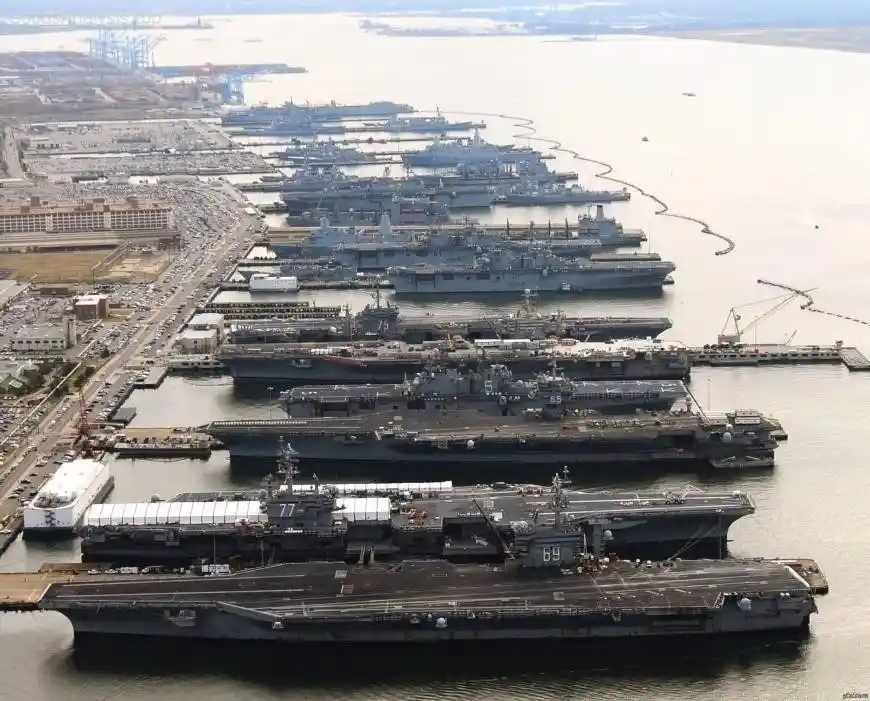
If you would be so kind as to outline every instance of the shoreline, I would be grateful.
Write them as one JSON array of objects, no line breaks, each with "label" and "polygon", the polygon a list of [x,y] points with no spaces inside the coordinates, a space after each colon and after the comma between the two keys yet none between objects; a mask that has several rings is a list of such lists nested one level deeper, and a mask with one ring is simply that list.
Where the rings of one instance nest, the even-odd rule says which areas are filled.
[{"label": "shoreline", "polygon": [[775,29],[704,30],[692,31],[656,32],[648,36],[652,36],[768,46],[832,50],[854,53],[870,53],[870,27],[850,27],[844,28],[790,29],[781,28]]}]

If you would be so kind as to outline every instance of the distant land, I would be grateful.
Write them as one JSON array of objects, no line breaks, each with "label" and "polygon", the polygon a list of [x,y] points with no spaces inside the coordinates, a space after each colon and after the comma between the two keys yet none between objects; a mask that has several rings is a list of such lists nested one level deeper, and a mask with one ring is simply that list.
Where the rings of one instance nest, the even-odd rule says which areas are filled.
[{"label": "distant land", "polygon": [[870,26],[865,27],[800,29],[769,29],[713,30],[666,32],[657,32],[656,35],[682,38],[762,45],[798,47],[866,53],[870,52]]}]

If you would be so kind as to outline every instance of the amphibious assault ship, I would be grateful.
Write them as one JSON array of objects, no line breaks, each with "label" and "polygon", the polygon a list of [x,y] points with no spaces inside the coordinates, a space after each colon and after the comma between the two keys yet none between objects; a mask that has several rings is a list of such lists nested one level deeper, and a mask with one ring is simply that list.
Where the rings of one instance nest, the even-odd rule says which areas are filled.
[{"label": "amphibious assault ship", "polygon": [[142,566],[165,565],[188,566],[202,560],[256,566],[272,563],[325,559],[356,562],[365,552],[378,561],[414,558],[434,558],[460,562],[503,561],[519,537],[553,526],[555,508],[561,508],[564,524],[585,535],[587,543],[599,542],[603,551],[623,557],[690,556],[725,557],[728,530],[735,520],[755,512],[753,500],[743,493],[705,493],[693,487],[659,493],[587,493],[570,490],[558,474],[550,486],[497,484],[455,489],[451,482],[431,483],[300,485],[295,483],[296,466],[289,446],[281,461],[285,478],[282,485],[269,476],[260,493],[187,493],[166,502],[102,505],[89,509],[81,533],[82,561]]},{"label": "amphibious assault ship", "polygon": [[400,342],[359,342],[348,345],[298,344],[273,344],[266,346],[224,344],[216,354],[236,382],[266,382],[286,388],[302,384],[397,383],[420,371],[430,363],[473,369],[493,363],[507,365],[518,379],[529,379],[557,362],[568,376],[581,380],[685,380],[689,378],[691,363],[685,348],[679,345],[650,342],[625,342],[621,345],[579,343],[570,339],[537,341],[519,339],[469,342],[462,341],[436,342],[413,345]]},{"label": "amphibious assault ship", "polygon": [[436,365],[427,368],[400,384],[311,386],[300,386],[282,393],[281,399],[290,418],[312,418],[333,415],[351,416],[371,411],[428,411],[437,413],[464,408],[495,415],[521,414],[556,407],[565,412],[587,411],[609,414],[627,413],[638,409],[653,410],[670,410],[676,402],[687,399],[687,389],[681,381],[594,381],[572,380],[557,371],[550,374],[541,374],[531,380],[516,380],[507,366],[495,365],[474,370],[447,369]]},{"label": "amphibious assault ship", "polygon": [[[466,224],[450,230],[440,228],[426,232],[394,228],[393,210],[351,214],[361,227],[331,225],[330,216],[321,216],[317,226],[303,241],[296,243],[269,242],[277,257],[341,257],[344,264],[350,264],[362,269],[384,269],[390,266],[409,265],[420,262],[471,262],[483,251],[494,249],[509,249],[520,252],[544,248],[559,256],[588,256],[604,249],[640,246],[647,237],[642,231],[626,231],[615,219],[604,217],[603,208],[599,207],[594,217],[586,215],[578,217],[575,229],[566,220],[563,229],[549,225],[544,229],[512,229],[508,221],[502,231],[485,230]],[[438,203],[433,206],[443,215]]]},{"label": "amphibious assault ship", "polygon": [[547,249],[520,252],[491,250],[471,264],[458,263],[426,264],[404,267],[390,267],[386,273],[394,288],[396,295],[455,294],[468,295],[502,293],[519,293],[525,289],[533,289],[543,293],[578,293],[638,290],[661,290],[677,267],[670,261],[620,261],[564,260]]},{"label": "amphibious assault ship", "polygon": [[632,469],[661,470],[667,467],[709,467],[725,469],[756,469],[773,467],[778,438],[784,436],[779,422],[751,409],[706,416],[686,410],[668,413],[647,413],[624,417],[596,417],[567,415],[560,406],[545,406],[542,410],[519,415],[487,416],[473,410],[453,409],[439,413],[390,410],[340,417],[276,420],[215,421],[196,429],[219,441],[237,464],[256,459],[276,460],[282,440],[288,440],[298,452],[305,468],[316,467],[321,477],[340,467],[342,477],[350,473],[383,479],[408,479],[423,472],[432,478],[448,472],[456,480],[456,467],[462,464],[465,483],[503,476],[509,465],[527,479],[540,479],[540,471],[564,465],[588,471],[605,465],[611,473],[616,464]]}]

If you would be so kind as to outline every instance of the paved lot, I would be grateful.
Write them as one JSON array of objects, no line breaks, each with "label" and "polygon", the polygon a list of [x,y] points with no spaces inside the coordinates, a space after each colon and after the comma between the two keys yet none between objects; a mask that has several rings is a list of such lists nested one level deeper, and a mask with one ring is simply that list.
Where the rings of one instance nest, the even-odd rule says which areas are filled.
[{"label": "paved lot", "polygon": [[[82,345],[68,352],[70,357],[94,358],[102,355],[104,347],[111,355],[85,386],[82,393],[91,419],[100,419],[148,361],[159,362],[160,357],[171,350],[172,338],[197,305],[208,296],[209,291],[244,250],[259,222],[244,213],[244,199],[229,186],[217,181],[211,185],[151,186],[151,196],[165,196],[177,203],[179,227],[183,231],[185,246],[155,284],[117,285],[109,293],[112,301],[130,310],[129,317],[115,324],[92,325]],[[9,450],[4,470],[9,472],[0,489],[0,521],[14,511],[34,488],[53,471],[75,436],[80,415],[78,403],[70,396],[17,418],[18,435],[15,440],[0,437],[0,447]],[[87,196],[117,196],[121,193],[130,194],[130,186],[97,186],[98,193]]]}]

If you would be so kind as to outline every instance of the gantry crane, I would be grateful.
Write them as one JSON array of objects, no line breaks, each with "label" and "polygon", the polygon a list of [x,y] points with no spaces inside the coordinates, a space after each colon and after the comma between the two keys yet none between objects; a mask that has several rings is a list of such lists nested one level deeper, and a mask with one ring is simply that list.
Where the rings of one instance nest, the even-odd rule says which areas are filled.
[{"label": "gantry crane", "polygon": [[[741,343],[744,335],[755,328],[758,324],[767,319],[796,299],[800,297],[806,298],[809,292],[814,290],[800,290],[794,289],[787,294],[731,308],[725,323],[718,337],[718,344],[734,344]],[[740,323],[742,317],[738,312],[738,310],[766,302],[776,302],[773,306],[753,319],[747,324],[741,328]],[[729,324],[733,324],[733,332],[728,332]]]}]

